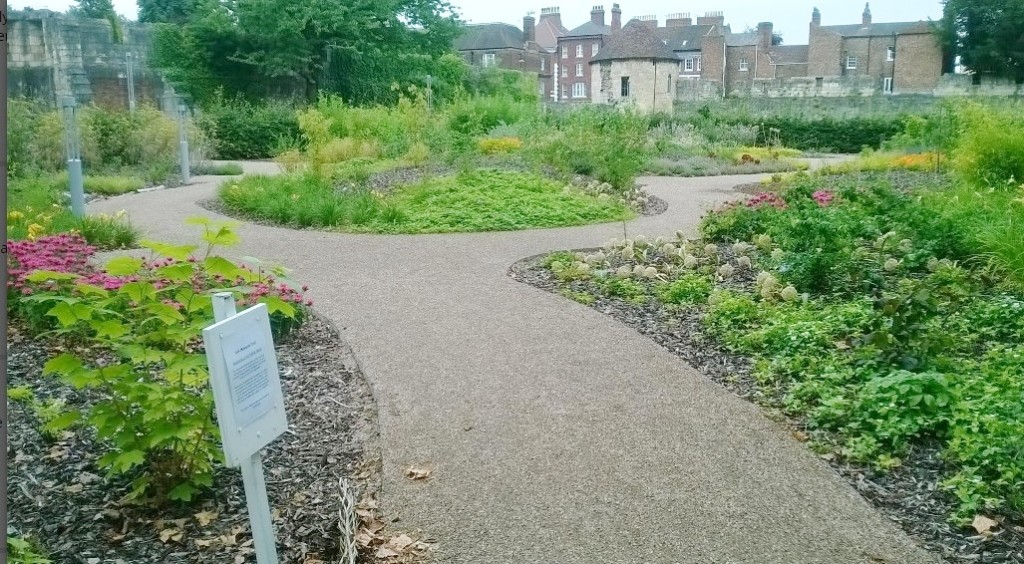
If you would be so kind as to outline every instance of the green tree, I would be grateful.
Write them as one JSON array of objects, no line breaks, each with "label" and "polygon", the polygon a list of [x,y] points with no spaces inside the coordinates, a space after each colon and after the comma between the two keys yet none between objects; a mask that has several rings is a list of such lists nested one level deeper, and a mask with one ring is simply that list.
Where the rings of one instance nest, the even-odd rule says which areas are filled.
[{"label": "green tree", "polygon": [[188,21],[189,15],[195,11],[195,2],[191,0],[137,0],[139,9],[138,16],[140,22],[151,23],[167,23],[182,24]]},{"label": "green tree", "polygon": [[944,13],[941,29],[947,51],[952,55],[959,55],[963,65],[980,75],[987,75],[1014,79],[1018,83],[1024,83],[1024,3],[1020,0],[944,0]]},{"label": "green tree", "polygon": [[76,14],[86,18],[99,19],[106,19],[112,15],[116,17],[116,13],[111,0],[79,0]]}]

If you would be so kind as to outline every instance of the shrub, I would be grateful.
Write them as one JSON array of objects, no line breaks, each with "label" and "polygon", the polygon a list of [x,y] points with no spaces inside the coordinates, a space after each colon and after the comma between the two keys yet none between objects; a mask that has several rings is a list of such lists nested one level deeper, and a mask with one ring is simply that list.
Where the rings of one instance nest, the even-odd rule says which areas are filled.
[{"label": "shrub", "polygon": [[705,302],[713,289],[713,284],[707,279],[701,276],[691,274],[687,274],[674,281],[661,286],[657,293],[659,299],[664,303],[677,304],[697,304]]},{"label": "shrub", "polygon": [[197,175],[233,176],[242,175],[244,171],[241,165],[237,163],[218,163],[202,162],[192,167],[192,172]]},{"label": "shrub", "polygon": [[134,177],[102,176],[92,175],[84,176],[83,183],[84,189],[86,193],[90,193],[106,195],[118,195],[137,190],[144,187],[145,183],[142,179]]},{"label": "shrub", "polygon": [[499,138],[483,138],[478,141],[478,147],[483,154],[501,154],[513,152],[519,150],[522,146],[522,141],[517,137],[501,137]]},{"label": "shrub", "polygon": [[197,352],[202,329],[213,320],[210,290],[230,287],[243,305],[265,302],[271,314],[286,321],[302,317],[303,294],[275,280],[273,275],[240,267],[212,253],[219,247],[237,244],[237,236],[229,226],[201,218],[190,220],[204,227],[205,252],[196,258],[197,246],[175,246],[152,242],[143,243],[154,253],[151,260],[123,257],[111,259],[102,270],[94,270],[87,261],[93,250],[79,238],[61,236],[32,243],[11,243],[13,309],[35,328],[116,356],[117,362],[97,362],[78,353],[64,353],[44,364],[44,374],[56,376],[73,387],[99,390],[98,400],[87,407],[66,412],[49,424],[57,429],[89,424],[108,450],[97,463],[112,475],[125,474],[133,476],[131,498],[190,500],[201,488],[211,486],[213,468],[221,458],[204,354]]},{"label": "shrub", "polygon": [[955,148],[953,166],[960,178],[974,185],[1004,189],[1015,189],[1024,184],[1024,120],[1019,111],[1001,111],[971,104],[962,110],[964,127]]},{"label": "shrub", "polygon": [[212,142],[212,157],[222,159],[261,159],[275,157],[281,145],[291,145],[299,136],[299,128],[295,110],[291,106],[281,103],[252,104],[241,99],[229,100],[217,98],[213,103],[205,107],[197,123],[199,127]]}]

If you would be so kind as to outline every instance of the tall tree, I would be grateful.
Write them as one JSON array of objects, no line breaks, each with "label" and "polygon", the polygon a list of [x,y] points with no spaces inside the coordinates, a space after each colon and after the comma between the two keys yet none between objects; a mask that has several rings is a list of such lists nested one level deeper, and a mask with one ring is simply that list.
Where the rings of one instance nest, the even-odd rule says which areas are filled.
[{"label": "tall tree", "polygon": [[944,0],[944,12],[941,29],[947,51],[953,55],[959,55],[963,65],[978,74],[1014,79],[1018,83],[1024,83],[1024,0]]},{"label": "tall tree", "polygon": [[111,0],[79,0],[76,15],[83,17],[97,19],[107,19],[112,16],[117,16]]},{"label": "tall tree", "polygon": [[137,0],[139,10],[138,17],[140,22],[151,23],[167,23],[182,24],[188,21],[190,14],[195,11],[195,2],[191,0]]}]

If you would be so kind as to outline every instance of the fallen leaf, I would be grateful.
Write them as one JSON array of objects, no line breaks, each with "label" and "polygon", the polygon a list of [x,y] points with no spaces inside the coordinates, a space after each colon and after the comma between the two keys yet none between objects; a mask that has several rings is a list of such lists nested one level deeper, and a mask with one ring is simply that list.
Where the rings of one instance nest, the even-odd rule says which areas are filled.
[{"label": "fallen leaf", "polygon": [[398,536],[391,539],[387,544],[387,546],[392,548],[397,551],[402,552],[414,542],[412,538],[405,534],[402,534]]},{"label": "fallen leaf", "polygon": [[375,534],[382,529],[385,528],[386,524],[379,520],[374,519],[366,524],[365,527],[366,531],[372,535]]},{"label": "fallen leaf", "polygon": [[373,540],[373,536],[365,532],[361,532],[355,536],[355,541],[361,546],[366,547],[370,545]]},{"label": "fallen leaf", "polygon": [[368,521],[373,519],[374,515],[373,511],[366,509],[356,509],[356,514],[363,519]]},{"label": "fallen leaf", "polygon": [[422,467],[416,467],[415,466],[408,468],[405,472],[405,476],[413,480],[423,480],[427,478],[431,475],[432,471],[431,469]]},{"label": "fallen leaf", "polygon": [[399,556],[399,553],[389,548],[385,547],[382,547],[376,551],[375,556],[374,557],[384,559]]},{"label": "fallen leaf", "polygon": [[69,493],[79,493],[83,491],[84,487],[81,483],[77,483],[65,487],[65,491]]},{"label": "fallen leaf", "polygon": [[215,537],[210,539],[195,539],[194,542],[198,548],[207,548],[213,545],[217,540]]},{"label": "fallen leaf", "polygon": [[159,535],[160,539],[163,543],[167,543],[171,541],[178,542],[182,539],[183,533],[181,530],[173,528],[168,528],[160,531]]},{"label": "fallen leaf", "polygon": [[792,434],[793,437],[800,442],[806,442],[809,440],[809,436],[805,433],[801,431],[794,431]]},{"label": "fallen leaf", "polygon": [[208,511],[202,511],[195,514],[194,515],[200,526],[207,526],[211,522],[217,519],[219,513]]},{"label": "fallen leaf", "polygon": [[977,515],[973,521],[971,526],[980,534],[984,534],[990,532],[991,529],[1000,525],[996,521],[982,515]]},{"label": "fallen leaf", "polygon": [[365,498],[356,506],[360,509],[369,510],[378,508],[377,501],[372,498]]},{"label": "fallen leaf", "polygon": [[83,484],[87,485],[94,482],[101,480],[101,476],[87,472],[83,472],[77,477],[77,481]]},{"label": "fallen leaf", "polygon": [[87,560],[87,564],[100,564],[101,560],[102,559],[98,558],[92,557],[94,558],[88,558]]}]

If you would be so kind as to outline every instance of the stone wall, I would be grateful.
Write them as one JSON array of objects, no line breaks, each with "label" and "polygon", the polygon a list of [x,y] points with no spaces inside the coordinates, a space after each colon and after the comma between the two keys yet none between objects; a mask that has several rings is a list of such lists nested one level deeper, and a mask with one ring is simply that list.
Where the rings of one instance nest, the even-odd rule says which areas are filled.
[{"label": "stone wall", "polygon": [[[645,112],[672,112],[678,72],[678,63],[671,61],[659,61],[632,59],[598,63],[594,67],[590,86],[593,91],[593,102],[599,103],[631,106]],[[625,98],[621,96],[621,83],[624,76],[629,78],[629,96]]]},{"label": "stone wall", "polygon": [[26,10],[10,13],[8,25],[8,97],[30,97],[56,107],[61,96],[74,96],[79,104],[93,103],[110,107],[128,107],[127,54],[132,53],[135,96],[137,104],[148,103],[158,107],[165,107],[165,97],[172,92],[158,72],[150,67],[152,52],[152,35],[150,26],[134,23],[122,24],[121,41],[116,43],[110,21],[74,18],[46,10]]}]

